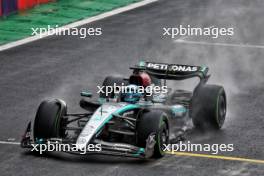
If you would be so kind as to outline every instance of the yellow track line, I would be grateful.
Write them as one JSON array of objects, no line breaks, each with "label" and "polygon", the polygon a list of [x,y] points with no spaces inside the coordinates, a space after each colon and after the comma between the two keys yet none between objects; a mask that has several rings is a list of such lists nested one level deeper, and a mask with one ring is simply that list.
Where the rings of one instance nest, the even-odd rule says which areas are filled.
[{"label": "yellow track line", "polygon": [[198,157],[204,158],[219,159],[226,160],[237,161],[253,163],[264,164],[264,160],[251,159],[245,158],[236,157],[226,156],[217,155],[201,154],[194,153],[182,152],[167,152],[165,153],[179,156],[183,156]]}]

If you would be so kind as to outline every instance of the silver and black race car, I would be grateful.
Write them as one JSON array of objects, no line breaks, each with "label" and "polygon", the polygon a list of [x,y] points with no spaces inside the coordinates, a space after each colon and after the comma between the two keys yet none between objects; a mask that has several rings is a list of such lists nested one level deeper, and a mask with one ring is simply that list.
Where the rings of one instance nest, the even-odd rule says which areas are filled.
[{"label": "silver and black race car", "polygon": [[[174,139],[179,137],[181,129],[189,122],[192,121],[195,128],[206,130],[207,129],[221,129],[224,123],[226,114],[226,95],[223,87],[218,85],[210,85],[206,84],[210,76],[208,73],[208,67],[204,66],[197,66],[157,63],[141,61],[139,64],[131,68],[133,72],[129,78],[114,77],[112,76],[106,77],[101,88],[98,101],[94,101],[90,100],[92,95],[88,92],[81,92],[81,96],[85,97],[80,101],[80,105],[87,113],[75,114],[71,114],[67,112],[67,105],[63,100],[57,99],[45,100],[40,104],[33,122],[29,122],[20,145],[24,148],[32,148],[33,144],[60,143],[64,143],[74,145],[78,149],[71,153],[77,153],[91,144],[100,145],[101,149],[97,151],[90,151],[86,154],[102,154],[142,158],[161,157],[165,155],[164,146]],[[181,80],[198,77],[200,81],[193,91],[177,90],[170,88],[165,89],[167,80]],[[118,92],[112,90],[109,92],[108,88],[120,86]],[[161,92],[150,92],[153,87]],[[138,88],[142,88],[141,93]]]}]

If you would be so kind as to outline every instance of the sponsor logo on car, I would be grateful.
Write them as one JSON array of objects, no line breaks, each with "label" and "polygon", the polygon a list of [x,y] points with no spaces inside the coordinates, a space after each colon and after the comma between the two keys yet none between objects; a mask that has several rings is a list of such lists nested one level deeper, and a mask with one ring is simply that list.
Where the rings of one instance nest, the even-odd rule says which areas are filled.
[{"label": "sponsor logo on car", "polygon": [[148,63],[147,66],[147,68],[151,69],[169,71],[177,72],[175,71],[182,72],[193,72],[198,71],[198,67],[194,66],[180,65],[170,65],[166,64],[152,63]]}]

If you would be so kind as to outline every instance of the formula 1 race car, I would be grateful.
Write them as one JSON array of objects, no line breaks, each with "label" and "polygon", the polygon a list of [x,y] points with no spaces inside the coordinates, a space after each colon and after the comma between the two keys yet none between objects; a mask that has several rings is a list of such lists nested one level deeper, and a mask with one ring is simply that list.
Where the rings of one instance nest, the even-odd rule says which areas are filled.
[{"label": "formula 1 race car", "polygon": [[[178,132],[188,121],[192,120],[194,127],[202,130],[213,129],[220,130],[224,123],[226,114],[226,95],[223,86],[205,84],[210,77],[207,66],[195,66],[172,64],[165,64],[141,61],[139,64],[130,68],[134,71],[129,78],[123,78],[110,76],[106,77],[101,87],[98,101],[94,101],[90,100],[92,94],[88,92],[80,92],[84,98],[80,101],[80,106],[87,111],[81,114],[69,114],[67,111],[67,105],[63,100],[57,99],[46,100],[41,103],[37,111],[34,122],[29,122],[25,133],[21,142],[21,147],[26,148],[31,148],[36,144],[59,143],[69,144],[76,147],[76,150],[69,153],[78,153],[91,144],[100,145],[101,149],[96,151],[89,151],[87,154],[93,153],[120,156],[135,157],[142,158],[161,157],[165,155],[164,148],[165,144],[169,144],[171,140],[177,137]],[[181,80],[198,77],[200,81],[193,91],[178,90],[166,89],[166,80]],[[119,90],[114,90],[117,86]]]}]

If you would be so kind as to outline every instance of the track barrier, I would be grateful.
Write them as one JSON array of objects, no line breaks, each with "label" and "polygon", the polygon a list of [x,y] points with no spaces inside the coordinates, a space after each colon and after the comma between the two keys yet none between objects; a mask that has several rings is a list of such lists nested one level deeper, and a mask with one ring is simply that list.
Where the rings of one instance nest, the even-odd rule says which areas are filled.
[{"label": "track barrier", "polygon": [[32,8],[37,5],[39,4],[43,4],[51,2],[53,0],[0,0],[0,16],[6,16],[18,11],[21,11]]},{"label": "track barrier", "polygon": [[2,0],[0,0],[0,16],[2,16]]},{"label": "track barrier", "polygon": [[29,0],[18,0],[18,10],[26,10],[27,8],[27,1]]},{"label": "track barrier", "polygon": [[17,0],[2,0],[2,6],[1,4],[2,8],[2,14],[5,15],[5,16],[17,11]]},{"label": "track barrier", "polygon": [[35,4],[36,6],[38,2],[36,1],[38,0],[28,0],[27,4],[29,9],[30,8],[31,8],[35,6]]}]

